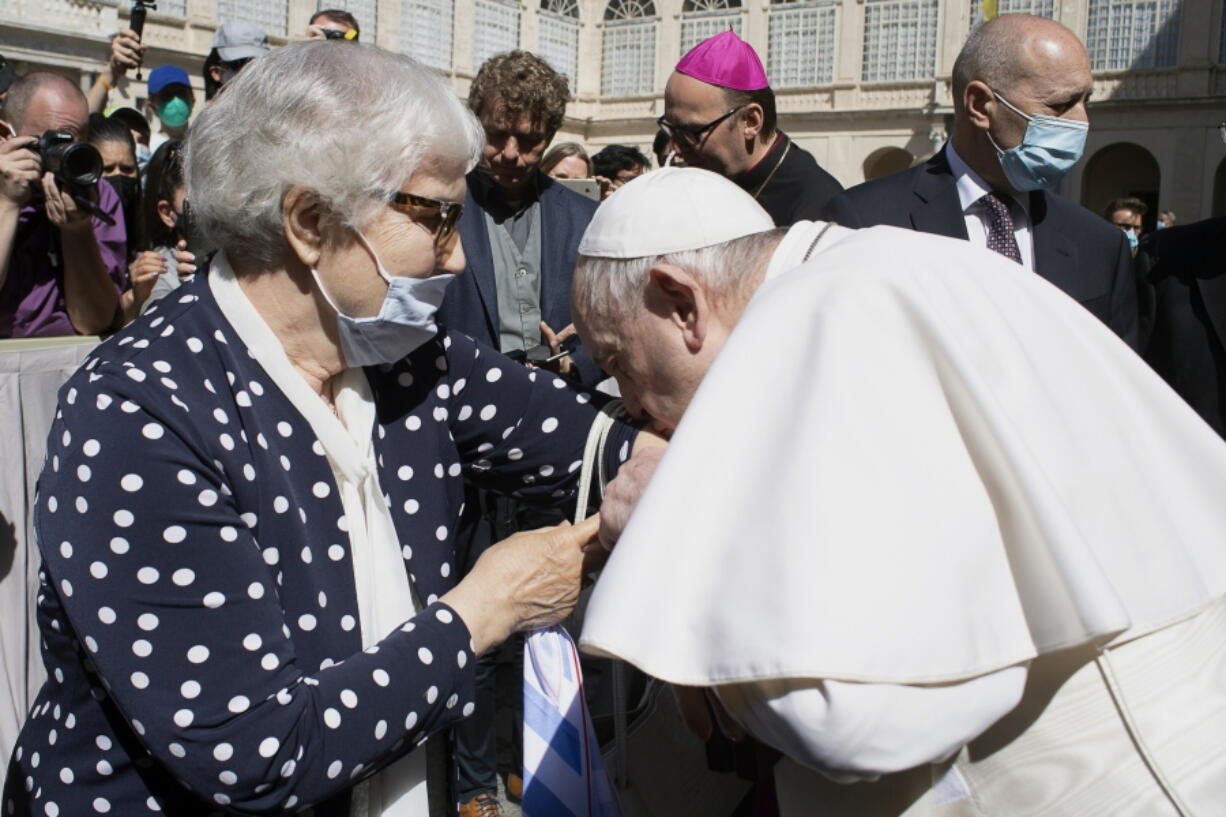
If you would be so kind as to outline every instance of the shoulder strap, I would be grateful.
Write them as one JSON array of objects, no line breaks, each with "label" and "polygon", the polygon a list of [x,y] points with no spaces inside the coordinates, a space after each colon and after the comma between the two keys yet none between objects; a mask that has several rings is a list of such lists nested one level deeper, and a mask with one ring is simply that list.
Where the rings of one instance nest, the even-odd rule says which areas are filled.
[{"label": "shoulder strap", "polygon": [[624,403],[620,400],[612,400],[601,408],[591,426],[585,447],[583,463],[580,473],[574,520],[576,525],[586,517],[591,485],[594,473],[598,475],[599,483],[598,487],[602,496],[609,477],[604,471],[604,451],[608,435],[616,420],[624,414]]}]

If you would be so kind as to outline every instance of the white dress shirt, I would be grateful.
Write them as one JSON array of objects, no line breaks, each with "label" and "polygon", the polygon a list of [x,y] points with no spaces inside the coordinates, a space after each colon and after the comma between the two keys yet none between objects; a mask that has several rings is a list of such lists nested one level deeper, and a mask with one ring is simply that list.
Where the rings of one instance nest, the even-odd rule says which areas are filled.
[{"label": "white dress shirt", "polygon": [[[979,199],[993,191],[975,171],[969,167],[956,152],[951,142],[947,142],[944,149],[952,172],[964,217],[969,240],[976,246],[987,247],[991,216],[987,208]],[[1025,203],[997,190],[998,195],[1007,203],[1013,221],[1015,237],[1020,251],[1023,266],[1034,271],[1034,249],[1030,218]]]}]

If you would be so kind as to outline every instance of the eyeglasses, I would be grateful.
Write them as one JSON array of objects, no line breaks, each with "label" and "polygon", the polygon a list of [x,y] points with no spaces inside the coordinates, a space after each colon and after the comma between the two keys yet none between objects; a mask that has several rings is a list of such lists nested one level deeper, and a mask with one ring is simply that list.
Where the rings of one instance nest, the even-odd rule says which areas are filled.
[{"label": "eyeglasses", "polygon": [[458,234],[456,227],[463,210],[463,204],[438,200],[403,192],[391,193],[390,207],[407,216],[432,234],[436,253],[441,254],[449,254],[454,247]]},{"label": "eyeglasses", "polygon": [[682,144],[692,147],[702,142],[710,130],[741,110],[746,105],[739,105],[717,118],[703,125],[695,125],[689,126],[670,123],[662,116],[656,119],[657,126],[665,131],[676,144]]}]

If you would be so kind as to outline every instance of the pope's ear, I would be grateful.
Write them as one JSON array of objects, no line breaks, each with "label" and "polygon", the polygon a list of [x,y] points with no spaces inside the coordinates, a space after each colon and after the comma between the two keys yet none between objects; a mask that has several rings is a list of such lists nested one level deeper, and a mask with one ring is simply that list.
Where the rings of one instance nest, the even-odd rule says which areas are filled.
[{"label": "pope's ear", "polygon": [[300,186],[293,186],[285,194],[282,201],[283,231],[293,253],[305,267],[315,267],[318,263],[323,242],[323,208],[312,191]]},{"label": "pope's ear", "polygon": [[677,329],[682,332],[687,346],[693,351],[697,351],[704,341],[710,316],[710,305],[700,281],[680,267],[666,263],[656,263],[649,272],[648,308],[662,316],[666,316]]}]

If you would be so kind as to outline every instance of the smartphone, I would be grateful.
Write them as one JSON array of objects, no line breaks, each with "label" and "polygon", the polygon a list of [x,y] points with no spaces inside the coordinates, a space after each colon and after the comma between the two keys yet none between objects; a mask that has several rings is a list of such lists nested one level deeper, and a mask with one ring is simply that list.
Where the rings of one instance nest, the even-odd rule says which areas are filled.
[{"label": "smartphone", "polygon": [[599,183],[593,178],[585,178],[583,179],[554,179],[554,181],[571,190],[587,197],[597,202],[601,201]]}]

